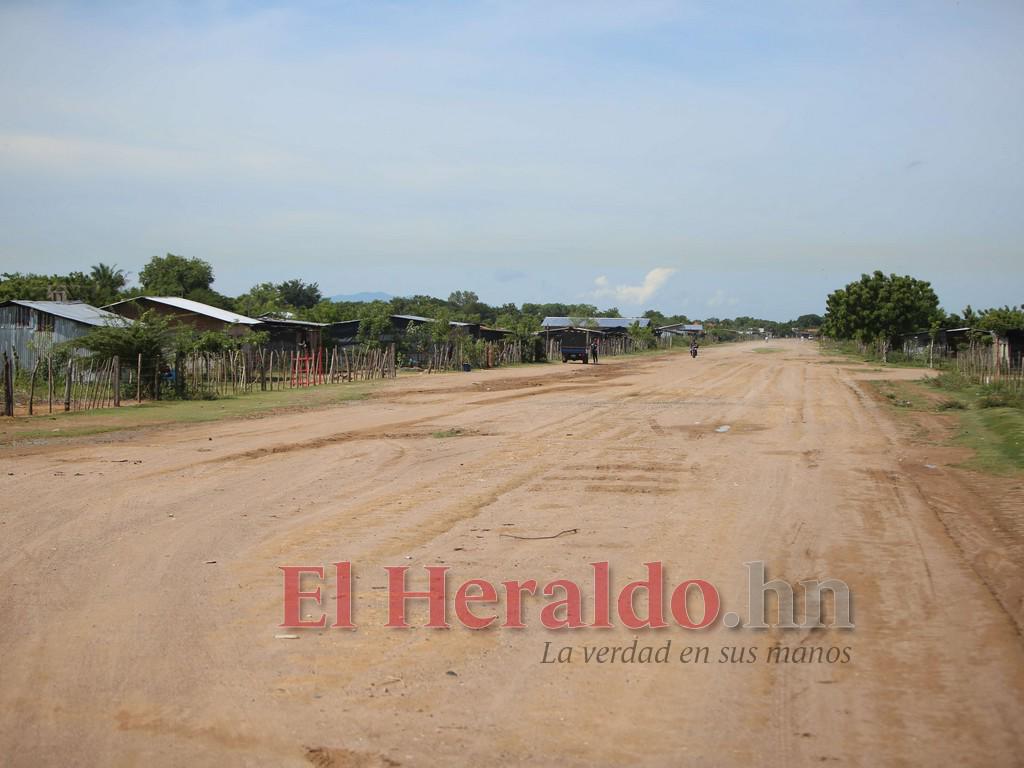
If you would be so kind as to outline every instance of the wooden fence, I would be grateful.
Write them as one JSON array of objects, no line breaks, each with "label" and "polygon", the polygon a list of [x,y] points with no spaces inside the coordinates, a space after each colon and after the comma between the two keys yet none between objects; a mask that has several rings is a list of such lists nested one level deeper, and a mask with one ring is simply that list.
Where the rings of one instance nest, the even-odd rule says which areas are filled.
[{"label": "wooden fence", "polygon": [[395,378],[397,373],[395,348],[393,344],[386,347],[339,347],[285,352],[263,348],[251,348],[217,353],[197,353],[181,356],[165,381],[181,395],[192,399],[241,394],[256,391],[274,391],[372,379]]},{"label": "wooden fence", "polygon": [[[275,391],[349,382],[396,378],[399,359],[395,344],[383,346],[339,346],[284,352],[274,349],[250,347],[227,351],[180,354],[159,363],[139,357],[135,360],[102,359],[74,352],[41,358],[30,373],[19,369],[15,361],[3,353],[3,414],[88,410],[120,406],[122,402],[170,399],[213,399],[261,391]],[[458,369],[467,361],[475,367],[492,367],[520,363],[524,358],[523,344],[517,341],[491,342],[468,342],[461,344],[432,345],[421,365],[429,372]]]},{"label": "wooden fence", "polygon": [[[637,342],[631,336],[611,336],[598,339],[596,342],[598,346],[598,359],[627,354],[643,350],[648,347]],[[546,352],[548,361],[561,361],[561,343],[559,339],[548,339],[546,343]],[[671,339],[666,343],[659,342],[659,346],[666,347],[671,346]]]},{"label": "wooden fence", "polygon": [[954,359],[953,364],[957,372],[975,384],[996,385],[1018,393],[1024,392],[1024,366],[1019,361],[1015,366],[1004,361],[999,364],[990,347],[977,346],[967,349],[961,349]]},{"label": "wooden fence", "polygon": [[429,373],[456,370],[460,370],[466,365],[476,368],[492,368],[524,362],[524,343],[519,341],[494,341],[482,342],[468,339],[461,342],[438,343],[432,344],[425,352],[411,356],[411,363]]},{"label": "wooden fence", "polygon": [[259,391],[271,391],[394,377],[397,373],[395,346],[340,348],[285,352],[262,348],[248,348],[217,353],[201,352],[177,355],[174,359],[157,363],[139,356],[136,360],[128,361],[71,353],[40,358],[30,371],[21,370],[4,351],[2,358],[3,415],[80,411],[120,406],[122,402],[169,399],[210,399]]},{"label": "wooden fence", "polygon": [[55,410],[69,412],[116,406],[120,406],[126,384],[136,376],[130,369],[126,370],[117,357],[105,360],[78,357],[38,358],[30,371],[19,370],[4,353],[3,361],[4,415],[15,415],[16,410],[22,410],[30,416],[41,412],[51,413]]},{"label": "wooden fence", "polygon": [[[395,378],[399,364],[395,343],[385,346],[339,346],[284,352],[276,349],[249,347],[228,351],[180,354],[166,361],[101,359],[75,353],[41,358],[30,374],[20,371],[5,355],[4,412],[29,412],[77,411],[119,406],[122,402],[169,399],[213,399],[261,391],[274,391],[356,381]],[[424,351],[404,356],[403,363],[430,373],[462,369],[467,364],[475,368],[491,368],[534,361],[534,341],[485,341],[467,339],[459,341],[432,345]],[[599,357],[627,354],[641,347],[628,335],[599,339]],[[552,339],[546,348],[548,359],[560,359],[560,344]]]}]

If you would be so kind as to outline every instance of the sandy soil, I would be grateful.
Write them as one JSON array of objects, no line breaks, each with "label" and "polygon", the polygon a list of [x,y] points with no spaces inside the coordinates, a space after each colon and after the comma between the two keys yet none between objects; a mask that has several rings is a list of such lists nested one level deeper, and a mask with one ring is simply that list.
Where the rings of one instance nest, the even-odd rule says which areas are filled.
[{"label": "sandy soil", "polygon": [[[750,765],[1012,765],[1024,755],[1024,673],[1021,482],[981,478],[953,468],[957,451],[917,440],[860,383],[868,369],[825,359],[808,343],[777,342],[780,352],[758,355],[753,344],[707,349],[695,362],[684,355],[406,379],[384,384],[370,400],[318,411],[0,450],[0,763],[7,765]],[[700,576],[720,588],[725,609],[745,610],[745,560],[767,560],[771,578],[843,578],[853,592],[856,630],[794,630],[545,631],[529,608],[527,630],[384,629],[385,565],[410,564],[422,589],[422,565],[450,564],[454,579],[575,578],[588,585],[594,560],[610,560],[616,585],[643,576],[643,562],[664,560],[670,584]],[[319,564],[355,562],[357,631],[300,630],[298,639],[281,639],[281,564]],[[629,645],[637,637],[642,645],[710,646],[709,664],[541,664],[545,646]],[[717,664],[722,647],[849,647],[848,664]],[[574,528],[579,532],[554,539],[522,540],[500,535],[543,536]]]}]

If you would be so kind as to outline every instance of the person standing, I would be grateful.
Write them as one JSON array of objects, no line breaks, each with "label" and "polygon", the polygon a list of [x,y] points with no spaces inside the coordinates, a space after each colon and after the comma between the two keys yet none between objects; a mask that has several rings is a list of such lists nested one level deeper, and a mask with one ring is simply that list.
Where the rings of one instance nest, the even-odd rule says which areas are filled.
[{"label": "person standing", "polygon": [[593,363],[596,364],[598,363],[598,345],[596,341],[593,341],[590,346],[590,356]]}]

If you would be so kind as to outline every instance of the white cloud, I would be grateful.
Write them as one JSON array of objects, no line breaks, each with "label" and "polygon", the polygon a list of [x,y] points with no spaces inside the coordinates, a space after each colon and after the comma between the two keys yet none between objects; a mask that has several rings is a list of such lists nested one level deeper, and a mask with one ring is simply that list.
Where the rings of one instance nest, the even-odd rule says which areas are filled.
[{"label": "white cloud", "polygon": [[599,276],[594,280],[595,289],[593,293],[594,297],[599,298],[611,297],[618,303],[629,305],[636,305],[643,304],[659,290],[676,271],[674,268],[657,267],[647,272],[641,285],[617,285],[613,287],[606,276]]}]

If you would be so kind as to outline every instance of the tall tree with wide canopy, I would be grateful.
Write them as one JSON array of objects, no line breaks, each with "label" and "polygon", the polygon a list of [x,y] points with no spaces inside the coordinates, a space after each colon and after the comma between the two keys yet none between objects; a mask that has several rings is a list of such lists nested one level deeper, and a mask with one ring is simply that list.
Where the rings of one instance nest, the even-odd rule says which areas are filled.
[{"label": "tall tree with wide canopy", "polygon": [[854,339],[864,344],[878,343],[884,361],[890,346],[900,335],[930,329],[934,321],[942,315],[937,297],[929,283],[909,276],[886,275],[879,270],[870,275],[865,274],[858,280],[830,294],[827,299],[823,328],[827,335],[841,339]]},{"label": "tall tree with wide canopy", "polygon": [[306,283],[300,279],[292,279],[280,283],[276,287],[283,303],[297,309],[308,309],[314,307],[322,298],[318,283]]},{"label": "tall tree with wide canopy", "polygon": [[191,293],[202,290],[210,290],[214,279],[213,268],[209,263],[197,258],[189,258],[169,253],[165,257],[154,256],[139,273],[139,280],[145,293],[150,295],[186,297]]}]

